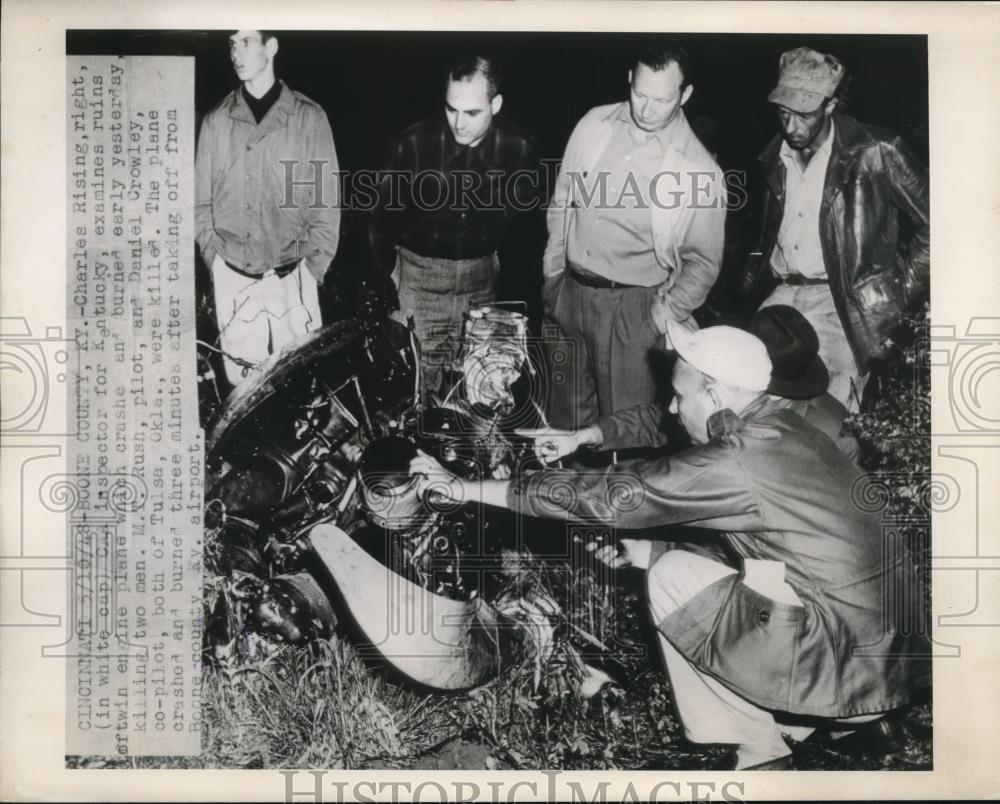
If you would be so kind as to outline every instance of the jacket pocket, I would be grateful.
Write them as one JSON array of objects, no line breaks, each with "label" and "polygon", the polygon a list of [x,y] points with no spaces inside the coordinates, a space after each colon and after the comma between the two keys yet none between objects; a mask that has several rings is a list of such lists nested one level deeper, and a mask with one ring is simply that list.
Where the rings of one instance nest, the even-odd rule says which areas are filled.
[{"label": "jacket pocket", "polygon": [[778,708],[787,708],[790,698],[799,638],[807,613],[805,607],[780,603],[739,582],[733,585],[731,596],[721,613],[711,640],[710,656],[706,657],[709,670],[742,690],[750,697]]},{"label": "jacket pocket", "polygon": [[862,282],[855,285],[854,294],[862,310],[876,310],[886,308],[903,309],[904,294],[902,284],[894,266],[874,269],[875,274]]}]

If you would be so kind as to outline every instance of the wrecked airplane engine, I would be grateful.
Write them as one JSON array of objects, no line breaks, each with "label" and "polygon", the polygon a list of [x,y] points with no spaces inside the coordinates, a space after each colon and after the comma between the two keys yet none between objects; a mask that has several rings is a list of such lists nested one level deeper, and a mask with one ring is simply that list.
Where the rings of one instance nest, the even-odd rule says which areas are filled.
[{"label": "wrecked airplane engine", "polygon": [[516,529],[508,512],[436,502],[434,495],[419,497],[407,467],[418,447],[464,478],[503,478],[534,458],[528,445],[511,437],[512,427],[542,424],[536,403],[517,390],[534,370],[527,352],[525,316],[494,308],[480,308],[468,316],[463,341],[439,395],[421,389],[418,345],[408,327],[374,315],[331,325],[311,335],[230,399],[210,432],[206,450],[210,481],[206,498],[206,564],[218,577],[211,601],[210,634],[218,646],[241,641],[250,656],[265,655],[283,646],[331,636],[338,624],[356,629],[361,641],[410,679],[438,689],[467,689],[488,680],[530,640],[515,619],[503,613],[512,582],[501,566]]}]

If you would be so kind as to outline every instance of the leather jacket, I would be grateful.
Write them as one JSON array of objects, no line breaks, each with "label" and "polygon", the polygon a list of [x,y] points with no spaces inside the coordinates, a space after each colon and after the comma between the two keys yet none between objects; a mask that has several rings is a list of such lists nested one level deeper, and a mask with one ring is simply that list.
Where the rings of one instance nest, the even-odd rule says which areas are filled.
[{"label": "leather jacket", "polygon": [[[626,408],[599,419],[593,424],[601,430],[602,439],[599,449],[605,451],[663,447],[667,442],[667,436],[662,427],[665,410],[655,402]],[[831,438],[845,456],[857,464],[860,448],[857,440],[843,424],[850,414],[841,403],[825,392],[813,398],[795,399],[770,396],[770,401],[774,406],[791,410],[799,415],[809,424]]]},{"label": "leather jacket", "polygon": [[[842,113],[834,114],[834,140],[824,186],[820,215],[820,239],[832,295],[848,340],[861,371],[867,371],[872,360],[886,355],[888,338],[904,311],[915,308],[925,297],[929,283],[930,239],[928,177],[903,141],[890,131],[865,125]],[[766,184],[760,243],[739,279],[738,289],[750,312],[757,309],[774,288],[776,281],[769,264],[783,215],[785,192],[785,168],[779,156],[780,135],[769,144],[760,157]]]},{"label": "leather jacket", "polygon": [[742,583],[742,573],[712,583],[656,626],[689,661],[761,707],[807,715],[842,717],[890,710],[907,702],[914,690],[928,682],[928,638],[920,625],[923,610],[913,564],[895,529],[883,528],[878,504],[866,499],[864,474],[831,440],[797,414],[764,395],[738,416],[728,409],[715,412],[708,420],[709,442],[666,457],[620,463],[603,470],[546,470],[522,474],[508,489],[507,506],[526,515],[612,525],[617,529],[663,528],[664,538],[670,538],[670,524],[720,533],[729,550],[738,558],[781,562],[803,606],[792,606],[767,598]]}]

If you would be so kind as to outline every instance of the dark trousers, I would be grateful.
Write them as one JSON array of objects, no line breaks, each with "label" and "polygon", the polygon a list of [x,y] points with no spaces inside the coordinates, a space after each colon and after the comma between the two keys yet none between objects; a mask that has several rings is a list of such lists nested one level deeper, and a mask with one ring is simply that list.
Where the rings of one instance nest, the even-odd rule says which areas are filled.
[{"label": "dark trousers", "polygon": [[546,294],[543,330],[547,360],[545,407],[551,426],[571,430],[588,424],[600,417],[637,404],[654,402],[664,378],[654,376],[654,371],[664,359],[662,354],[663,336],[651,326],[646,310],[650,307],[656,288],[601,289],[583,286],[565,273]]},{"label": "dark trousers", "polygon": [[469,309],[495,301],[499,266],[496,253],[473,259],[453,260],[425,257],[399,247],[394,279],[397,283],[400,308],[392,317],[404,323],[411,314],[414,318],[415,329],[421,348],[425,390],[438,392],[445,369],[454,359],[462,336],[463,316]]}]

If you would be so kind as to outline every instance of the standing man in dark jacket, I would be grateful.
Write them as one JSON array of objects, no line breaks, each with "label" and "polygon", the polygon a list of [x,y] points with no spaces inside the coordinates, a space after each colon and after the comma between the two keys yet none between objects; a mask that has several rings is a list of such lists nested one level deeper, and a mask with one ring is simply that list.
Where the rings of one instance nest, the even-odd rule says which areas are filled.
[{"label": "standing man in dark jacket", "polygon": [[393,142],[379,187],[379,207],[370,224],[373,261],[383,276],[391,275],[398,289],[399,309],[397,319],[404,322],[412,314],[423,354],[424,378],[429,390],[438,392],[443,368],[452,358],[450,347],[462,334],[463,314],[471,308],[495,301],[500,268],[498,253],[505,241],[512,215],[531,208],[537,191],[533,140],[518,127],[497,117],[503,103],[498,65],[478,55],[461,61],[447,70],[443,110],[405,129]]},{"label": "standing man in dark jacket", "polygon": [[244,363],[259,364],[295,338],[321,326],[317,291],[338,248],[340,213],[337,196],[337,158],[328,117],[319,105],[275,78],[274,62],[279,40],[270,32],[243,29],[229,37],[230,57],[241,85],[226,96],[203,118],[196,155],[195,235],[203,260],[212,273],[215,305],[227,378],[236,387],[250,375]]},{"label": "standing man in dark jacket", "polygon": [[761,155],[767,185],[761,247],[741,282],[744,298],[754,305],[787,304],[801,311],[818,332],[821,356],[831,373],[830,394],[856,412],[872,360],[886,354],[888,338],[903,313],[924,299],[929,285],[929,208],[927,175],[901,139],[891,132],[860,123],[837,110],[846,72],[838,59],[803,47],[782,54],[778,84],[767,99],[777,107],[782,132]]},{"label": "standing man in dark jacket", "polygon": [[826,437],[793,412],[776,406],[764,392],[771,380],[771,365],[763,342],[745,331],[717,325],[692,334],[673,321],[668,332],[679,357],[673,373],[674,401],[670,404],[695,446],[669,457],[617,464],[602,470],[546,470],[525,474],[514,481],[466,481],[451,476],[423,453],[411,462],[411,471],[433,481],[433,489],[457,501],[477,500],[540,517],[604,522],[622,530],[681,524],[718,532],[739,560],[739,569],[679,548],[665,553],[649,540],[620,539],[624,555],[606,558],[612,565],[648,568],[649,599],[682,725],[692,742],[737,744],[736,769],[783,767],[790,753],[781,732],[804,738],[809,726],[779,727],[782,713],[816,717],[835,729],[855,729],[908,702],[916,687],[929,681],[926,637],[911,627],[917,604],[912,563],[893,533],[884,533],[879,518],[862,504],[861,471]]}]

